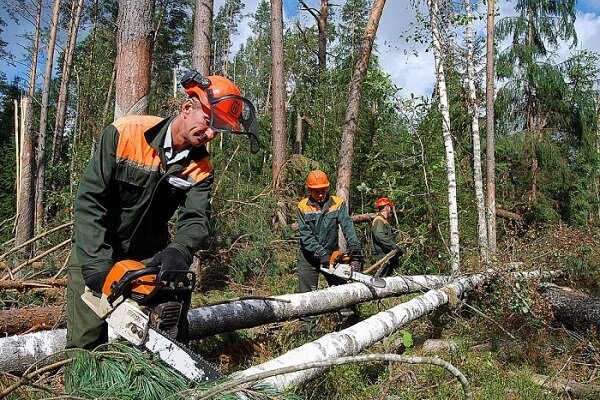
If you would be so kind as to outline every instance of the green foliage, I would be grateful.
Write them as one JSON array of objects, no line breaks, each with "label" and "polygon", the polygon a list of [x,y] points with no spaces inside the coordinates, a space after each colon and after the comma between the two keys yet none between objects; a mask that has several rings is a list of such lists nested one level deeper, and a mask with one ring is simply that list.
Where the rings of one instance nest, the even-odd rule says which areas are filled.
[{"label": "green foliage", "polygon": [[[19,99],[19,90],[16,81],[11,84],[7,84],[4,75],[0,73],[0,126],[4,127],[0,131],[0,159],[4,168],[0,169],[0,228],[6,220],[14,216],[16,206],[15,175],[16,175],[15,150],[14,101]],[[0,231],[0,243],[8,239],[11,232]]]}]

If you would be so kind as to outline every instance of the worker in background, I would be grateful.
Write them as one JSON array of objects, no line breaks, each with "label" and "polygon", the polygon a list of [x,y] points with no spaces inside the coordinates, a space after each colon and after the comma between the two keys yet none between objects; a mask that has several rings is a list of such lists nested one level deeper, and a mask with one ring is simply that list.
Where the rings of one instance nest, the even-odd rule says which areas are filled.
[{"label": "worker in background", "polygon": [[[242,97],[239,88],[229,80],[221,76],[203,76],[195,71],[189,71],[181,82],[188,97],[182,104],[177,116],[169,118],[141,115],[130,115],[118,119],[104,129],[99,144],[80,181],[74,205],[74,230],[73,247],[68,265],[67,306],[67,348],[77,347],[91,349],[107,341],[107,325],[80,299],[85,286],[99,294],[108,273],[116,262],[126,259],[148,262],[146,266],[159,266],[164,270],[188,270],[196,251],[205,243],[210,231],[210,195],[214,171],[205,145],[222,132],[243,134],[251,138],[254,150],[258,144],[254,106]],[[167,221],[179,210],[174,237],[170,240]],[[187,318],[182,318],[178,339],[186,340],[188,335]]]},{"label": "worker in background", "polygon": [[[306,185],[309,195],[298,203],[298,227],[300,235],[300,248],[298,253],[297,266],[299,281],[299,293],[317,290],[320,267],[329,267],[330,258],[333,252],[338,249],[338,231],[340,227],[347,242],[348,252],[351,256],[351,267],[359,272],[362,268],[362,249],[345,201],[337,196],[329,195],[330,182],[326,174],[318,169],[309,173],[306,179]],[[324,274],[329,286],[347,283],[342,279],[328,274]],[[354,312],[348,309],[344,309],[339,311],[346,317],[351,316]],[[305,319],[308,323],[314,322],[314,318]]]},{"label": "worker in background", "polygon": [[394,204],[388,197],[380,197],[375,203],[378,212],[372,223],[371,235],[374,251],[374,258],[376,262],[381,259],[392,250],[396,250],[396,254],[385,264],[381,267],[375,275],[383,277],[392,275],[394,271],[399,265],[400,258],[403,253],[401,247],[396,244],[392,230],[388,220],[393,212]]}]

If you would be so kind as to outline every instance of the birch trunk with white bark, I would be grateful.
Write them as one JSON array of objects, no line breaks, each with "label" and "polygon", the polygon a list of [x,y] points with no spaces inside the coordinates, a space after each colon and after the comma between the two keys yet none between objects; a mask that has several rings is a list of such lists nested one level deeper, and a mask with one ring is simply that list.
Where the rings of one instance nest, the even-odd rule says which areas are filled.
[{"label": "birch trunk with white bark", "polygon": [[430,24],[432,33],[433,49],[436,72],[436,78],[439,95],[439,107],[442,118],[442,130],[446,155],[446,165],[448,184],[448,197],[450,240],[450,262],[452,275],[457,276],[460,272],[460,264],[458,219],[456,185],[455,158],[451,132],[448,95],[447,94],[443,64],[443,55],[439,17],[439,9],[438,0],[428,0],[428,6],[430,13]]},{"label": "birch trunk with white bark", "polygon": [[[438,289],[433,289],[422,295],[416,297],[411,300],[379,313],[344,330],[327,334],[315,341],[306,344],[290,351],[274,359],[264,363],[233,374],[233,378],[254,375],[265,371],[317,361],[329,360],[345,356],[355,355],[410,323],[482,284],[493,275],[484,273],[462,277]],[[322,374],[323,369],[315,369],[307,370],[281,375],[266,379],[260,382],[280,390],[293,386],[297,386]],[[545,274],[539,271],[514,273],[515,278],[528,279],[539,277]]]},{"label": "birch trunk with white bark", "polygon": [[479,103],[476,92],[475,83],[475,68],[474,55],[472,11],[471,4],[469,0],[464,1],[467,19],[466,31],[467,59],[467,74],[469,97],[468,105],[471,112],[472,126],[473,152],[473,165],[476,207],[478,217],[477,221],[480,258],[484,265],[489,266],[489,257],[485,203],[483,189],[483,184],[481,160],[480,131],[479,133]]}]

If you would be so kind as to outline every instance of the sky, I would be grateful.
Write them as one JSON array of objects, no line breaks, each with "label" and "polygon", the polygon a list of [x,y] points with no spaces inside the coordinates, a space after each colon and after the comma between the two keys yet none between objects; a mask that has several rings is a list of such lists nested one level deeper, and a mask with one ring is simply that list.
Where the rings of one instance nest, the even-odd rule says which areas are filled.
[{"label": "sky", "polygon": [[[410,32],[411,22],[415,22],[415,13],[408,0],[388,0],[385,5],[376,38],[377,52],[382,69],[389,74],[392,80],[401,90],[401,96],[417,95],[430,96],[435,82],[433,53],[426,50],[424,46],[406,42],[405,35]],[[600,0],[580,0],[576,2],[577,16],[575,25],[579,41],[577,50],[585,49],[600,53]],[[0,38],[9,43],[7,49],[21,59],[23,52],[20,35],[33,29],[24,21],[17,25],[7,17],[4,0],[0,0],[0,16],[7,24]],[[298,0],[284,0],[284,17],[288,23],[296,17],[304,24],[314,24],[314,19],[305,11],[298,11]],[[13,67],[7,64],[5,60],[0,60],[0,71],[6,74],[9,81],[17,74],[27,76],[27,68],[22,66]],[[514,14],[514,4],[503,0],[497,0],[499,15],[497,19]],[[247,23],[242,22],[239,27],[239,33],[234,39],[234,47],[239,47],[251,32]],[[249,14],[255,11],[259,0],[245,0],[245,13]],[[569,57],[570,51],[565,45],[559,51],[559,57],[563,58]],[[476,30],[481,34],[485,29],[485,20],[476,24]],[[308,5],[319,8],[320,0],[305,0]],[[215,0],[215,10],[224,3],[224,0]],[[485,5],[480,3],[480,12],[485,15]],[[344,0],[332,0],[330,4],[341,4]]]}]

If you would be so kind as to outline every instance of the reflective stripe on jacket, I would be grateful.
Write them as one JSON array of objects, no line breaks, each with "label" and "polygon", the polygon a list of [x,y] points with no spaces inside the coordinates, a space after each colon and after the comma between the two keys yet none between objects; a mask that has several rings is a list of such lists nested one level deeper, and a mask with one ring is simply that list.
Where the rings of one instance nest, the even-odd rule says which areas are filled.
[{"label": "reflective stripe on jacket", "polygon": [[339,196],[329,196],[321,208],[312,198],[308,197],[302,200],[298,204],[298,224],[300,235],[300,242],[301,250],[307,252],[311,255],[318,258],[327,254],[331,254],[334,250],[338,249],[338,226],[340,227],[349,245],[360,247],[360,242],[356,234],[353,222],[349,214],[346,203]]},{"label": "reflective stripe on jacket", "polygon": [[[200,247],[210,232],[210,193],[213,177],[213,170],[206,147],[192,148],[187,157],[167,167],[164,151],[162,147],[169,123],[173,120],[150,116],[127,116],[117,120],[103,131],[99,146],[88,165],[80,182],[74,205],[75,227],[75,248],[85,278],[95,272],[106,271],[116,262],[124,258],[144,259],[163,249],[169,242],[168,221],[179,207],[175,236],[170,246],[178,249],[190,264],[194,252]],[[169,175],[176,176],[188,184],[173,186],[165,179]]]}]

